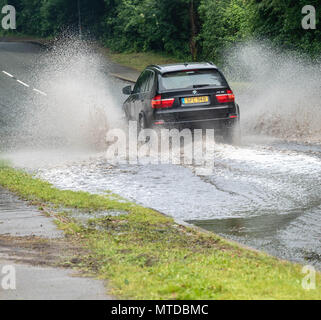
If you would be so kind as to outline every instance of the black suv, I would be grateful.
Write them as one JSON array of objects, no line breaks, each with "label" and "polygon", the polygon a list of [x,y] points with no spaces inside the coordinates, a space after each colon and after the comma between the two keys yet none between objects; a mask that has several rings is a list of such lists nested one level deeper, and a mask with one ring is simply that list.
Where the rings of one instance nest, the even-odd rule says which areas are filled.
[{"label": "black suv", "polygon": [[234,142],[240,138],[240,131],[239,127],[240,115],[239,107],[235,102],[235,97],[224,76],[212,62],[204,63],[191,63],[167,65],[150,65],[142,72],[135,85],[133,91],[131,86],[123,87],[123,93],[130,96],[123,104],[124,111],[128,120],[137,121],[140,129],[162,126],[173,128],[180,128],[184,127],[195,128],[214,128],[215,132],[219,131],[226,142]]}]

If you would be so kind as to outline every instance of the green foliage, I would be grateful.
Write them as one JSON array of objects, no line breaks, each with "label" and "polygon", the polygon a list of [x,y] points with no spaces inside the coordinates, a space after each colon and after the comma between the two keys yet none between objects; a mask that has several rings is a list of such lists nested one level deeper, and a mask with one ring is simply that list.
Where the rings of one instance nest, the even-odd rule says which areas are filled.
[{"label": "green foliage", "polygon": [[[25,34],[46,37],[56,35],[62,32],[66,29],[76,30],[78,27],[78,0],[7,0],[6,1],[7,3],[12,5],[16,8],[17,14],[17,32]],[[105,11],[104,0],[79,0],[81,12],[82,23],[86,33],[98,34],[101,20]]]},{"label": "green foliage", "polygon": [[[54,36],[67,30],[77,32],[79,19],[78,6],[79,1],[83,34],[100,39],[107,46],[111,49],[118,52],[145,52],[149,51],[162,52],[180,59],[194,59],[220,60],[223,52],[236,42],[245,41],[252,38],[267,39],[281,48],[300,51],[313,57],[320,55],[321,45],[321,32],[319,24],[317,30],[304,30],[301,25],[302,17],[301,9],[308,3],[304,0],[293,1],[288,0],[139,0],[0,0],[0,4],[8,3],[14,5],[17,10],[17,24],[19,33],[44,37]],[[308,4],[314,5],[317,11],[317,22],[320,22],[320,0],[311,0]]]},{"label": "green foliage", "polygon": [[202,24],[202,28],[199,36],[199,40],[202,44],[203,52],[203,56],[207,59],[212,59],[217,60],[221,55],[223,50],[230,45],[236,42],[244,40],[251,35],[252,28],[251,23],[253,19],[253,9],[251,4],[246,0],[220,0],[216,1],[210,0],[202,0],[199,9]]},{"label": "green foliage", "polygon": [[[147,51],[151,50],[158,51],[163,51],[178,56],[185,56],[189,54],[189,21],[187,0],[164,0],[160,1],[154,0],[124,0],[118,2],[111,8],[111,13],[108,11],[105,18],[105,28],[108,32],[105,38],[107,45],[113,49],[119,51]],[[106,0],[110,5],[111,1]]]},{"label": "green foliage", "polygon": [[[258,37],[271,40],[275,45],[280,46],[285,49],[300,51],[313,57],[319,56],[321,51],[321,43],[320,16],[321,4],[319,0],[309,0],[311,1],[301,0],[296,1],[288,0],[252,0],[253,6],[255,10],[255,19],[253,22],[254,34]],[[307,4],[312,5],[316,8],[317,28],[316,30],[304,30],[301,25],[301,23],[303,16],[301,12],[302,8]]]}]

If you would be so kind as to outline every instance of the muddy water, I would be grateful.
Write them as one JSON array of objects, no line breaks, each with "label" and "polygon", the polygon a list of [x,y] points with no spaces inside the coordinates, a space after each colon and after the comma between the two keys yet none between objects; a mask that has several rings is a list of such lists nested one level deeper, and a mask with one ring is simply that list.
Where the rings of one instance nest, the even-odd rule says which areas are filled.
[{"label": "muddy water", "polygon": [[294,144],[288,145],[278,142],[263,143],[264,145],[251,143],[241,148],[217,144],[215,156],[215,169],[212,175],[204,177],[195,175],[193,168],[170,165],[126,165],[112,166],[101,156],[93,157],[89,160],[41,168],[37,173],[40,177],[49,181],[59,188],[101,193],[108,190],[174,217],[178,220],[189,222],[245,244],[263,250],[276,256],[305,264],[311,264],[321,268],[321,148],[317,146],[298,145]]}]

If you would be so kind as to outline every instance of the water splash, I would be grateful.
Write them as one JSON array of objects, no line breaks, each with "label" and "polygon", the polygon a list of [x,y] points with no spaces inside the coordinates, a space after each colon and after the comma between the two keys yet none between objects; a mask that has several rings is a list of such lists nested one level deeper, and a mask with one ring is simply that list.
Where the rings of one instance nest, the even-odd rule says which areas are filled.
[{"label": "water splash", "polygon": [[123,125],[121,119],[121,110],[111,91],[110,82],[107,75],[107,70],[105,58],[100,56],[90,44],[71,36],[57,41],[51,50],[41,57],[33,69],[33,83],[48,95],[30,99],[26,118],[24,124],[33,141],[35,147],[43,146],[54,147],[57,143],[61,146],[77,148],[86,148],[101,147],[104,142],[104,138],[108,129],[112,127]]},{"label": "water splash", "polygon": [[255,43],[247,43],[237,47],[228,54],[227,61],[227,67],[229,74],[229,78],[247,82],[242,91],[236,85],[236,90],[242,110],[242,121],[245,132],[252,134],[261,134],[291,140],[297,140],[309,142],[321,142],[321,127],[320,123],[321,117],[321,61],[312,61],[293,53],[279,51],[263,44]]}]

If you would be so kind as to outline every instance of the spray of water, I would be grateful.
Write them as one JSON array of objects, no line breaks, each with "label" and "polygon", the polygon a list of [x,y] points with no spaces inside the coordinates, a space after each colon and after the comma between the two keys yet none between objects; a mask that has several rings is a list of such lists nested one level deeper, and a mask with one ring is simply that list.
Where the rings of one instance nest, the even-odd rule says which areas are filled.
[{"label": "spray of water", "polygon": [[76,148],[91,148],[102,147],[107,130],[111,127],[123,125],[121,121],[122,116],[121,109],[111,93],[109,80],[107,75],[106,62],[90,45],[74,37],[65,37],[56,43],[54,47],[41,58],[33,69],[33,81],[40,90],[45,92],[47,96],[38,96],[30,100],[24,126],[31,137],[35,147],[43,146],[50,147],[57,145]]},{"label": "spray of water", "polygon": [[[106,150],[105,137],[108,129],[114,127],[121,128],[125,126],[122,120],[122,112],[108,75],[108,66],[105,59],[89,44],[75,37],[64,34],[62,38],[56,42],[53,48],[39,57],[35,65],[30,67],[30,77],[29,82],[47,94],[46,96],[31,93],[23,102],[24,106],[23,121],[19,126],[19,132],[23,133],[22,140],[38,152],[41,148],[47,151],[48,158],[53,158],[55,147],[65,147],[68,151],[62,153],[64,158],[73,148],[91,151],[99,149]],[[243,131],[246,135],[255,136],[258,140],[263,136],[276,137],[289,140],[302,140],[312,142],[321,142],[321,76],[320,78],[321,62],[312,62],[294,54],[281,52],[259,43],[249,43],[234,47],[226,56],[227,65],[226,72],[230,80],[245,82],[245,85],[236,85],[234,89],[240,105]],[[28,162],[36,163],[34,156]]]},{"label": "spray of water", "polygon": [[237,81],[244,81],[247,85],[240,87],[236,85],[237,94],[242,111],[242,121],[245,132],[249,134],[270,136],[290,140],[296,140],[310,142],[321,142],[321,61],[310,61],[293,53],[285,53],[258,43],[248,43],[236,47],[227,56],[229,76]]}]

